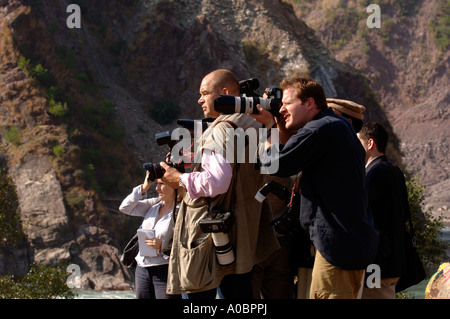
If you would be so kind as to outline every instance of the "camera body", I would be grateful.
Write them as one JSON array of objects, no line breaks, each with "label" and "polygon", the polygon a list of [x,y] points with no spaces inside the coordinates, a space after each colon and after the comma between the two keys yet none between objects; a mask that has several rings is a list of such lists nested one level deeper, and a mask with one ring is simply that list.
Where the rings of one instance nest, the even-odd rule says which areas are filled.
[{"label": "camera body", "polygon": [[211,212],[211,217],[207,217],[203,219],[199,222],[202,232],[206,233],[210,233],[213,240],[214,246],[215,251],[217,259],[220,265],[227,265],[231,264],[235,262],[235,258],[232,245],[231,244],[228,233],[232,226],[234,222],[234,216],[232,212],[227,212],[219,208],[213,208]]},{"label": "camera body", "polygon": [[[155,134],[156,141],[159,146],[168,145],[171,150],[180,140],[172,140],[172,131],[165,131]],[[164,175],[165,171],[160,165],[159,163],[143,163],[143,168],[150,172],[148,179],[152,181],[162,177]],[[180,126],[187,129],[192,132],[194,131],[195,127],[195,120],[185,119],[179,119],[177,122]],[[185,173],[184,162],[174,163],[171,161],[166,161],[166,164],[177,169],[180,173]],[[202,132],[206,130],[214,119],[201,119]]]},{"label": "camera body", "polygon": [[204,118],[200,120],[182,119],[177,120],[177,124],[184,128],[188,129],[189,131],[194,132],[194,131],[196,127],[196,122],[201,122],[202,130],[203,133],[210,125],[214,120],[213,118]]},{"label": "camera body", "polygon": [[[165,171],[165,169],[161,167],[162,166],[158,163],[144,163],[143,166],[149,173],[148,179],[149,181],[153,181],[160,178],[164,175]],[[178,163],[176,164],[169,161],[164,163],[178,170],[179,172],[184,173],[185,171],[184,167],[184,163]]]},{"label": "camera body", "polygon": [[280,217],[277,218],[272,221],[271,224],[277,233],[285,235],[295,232],[298,228],[299,224],[300,196],[298,192],[294,191],[291,193],[284,187],[278,183],[272,180],[268,180],[263,187],[261,187],[254,198],[261,202],[265,200],[269,193],[276,195],[279,199],[287,201],[291,195],[289,204],[287,202],[287,207]]},{"label": "camera body", "polygon": [[228,233],[234,221],[233,215],[231,212],[227,212],[219,208],[213,208],[210,216],[200,220],[199,224],[202,232],[207,233],[216,233],[220,232],[224,233]]},{"label": "camera body", "polygon": [[254,96],[256,97],[260,95],[255,91],[259,88],[260,84],[258,79],[256,78],[250,78],[252,79],[248,79],[240,81],[239,80],[240,94],[241,95],[250,96]]},{"label": "camera body", "polygon": [[[271,224],[277,233],[284,235],[287,235],[294,232],[298,230],[299,226],[299,194],[298,196],[298,200],[295,200],[297,203],[288,205],[288,206],[281,216],[273,220]],[[295,199],[295,194],[293,198]]]}]

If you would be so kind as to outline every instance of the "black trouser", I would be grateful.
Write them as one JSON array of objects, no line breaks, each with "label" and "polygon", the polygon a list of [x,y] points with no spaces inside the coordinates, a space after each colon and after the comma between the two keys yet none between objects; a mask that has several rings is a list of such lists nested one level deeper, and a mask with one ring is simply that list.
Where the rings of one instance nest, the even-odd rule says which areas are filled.
[{"label": "black trouser", "polygon": [[[252,272],[242,274],[232,274],[228,275],[223,278],[219,287],[222,295],[225,299],[253,299],[252,288]],[[212,299],[216,297],[216,289],[209,290],[197,293],[191,293],[187,294],[187,299]]]},{"label": "black trouser", "polygon": [[168,265],[162,265],[160,266],[142,267],[138,266],[136,267],[135,276],[135,281],[136,299],[180,299],[182,295],[170,295],[166,294],[167,281],[168,271]]}]

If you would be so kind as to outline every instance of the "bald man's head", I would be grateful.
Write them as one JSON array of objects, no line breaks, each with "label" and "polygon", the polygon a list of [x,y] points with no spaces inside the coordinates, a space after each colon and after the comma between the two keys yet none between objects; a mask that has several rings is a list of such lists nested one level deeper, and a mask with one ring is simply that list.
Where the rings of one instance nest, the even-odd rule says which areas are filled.
[{"label": "bald man's head", "polygon": [[[209,80],[211,84],[213,89],[217,92],[222,92],[219,94],[227,94],[232,95],[239,96],[240,91],[239,82],[235,75],[230,71],[226,69],[219,69],[212,72],[205,76]],[[228,90],[228,94],[223,92],[224,88]]]},{"label": "bald man's head", "polygon": [[221,114],[214,109],[214,99],[218,97],[222,94],[230,95],[239,96],[240,90],[239,82],[236,77],[231,71],[224,69],[218,69],[206,75],[201,82],[199,91],[200,95],[198,102],[202,107],[205,117],[216,118]]}]

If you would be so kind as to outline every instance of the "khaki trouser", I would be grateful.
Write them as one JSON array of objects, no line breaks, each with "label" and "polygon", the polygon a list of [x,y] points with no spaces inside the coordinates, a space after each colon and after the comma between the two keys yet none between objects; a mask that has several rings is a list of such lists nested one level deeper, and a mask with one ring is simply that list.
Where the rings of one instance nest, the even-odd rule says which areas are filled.
[{"label": "khaki trouser", "polygon": [[297,295],[297,299],[309,299],[310,297],[310,291],[312,276],[312,268],[307,268],[299,267],[298,270],[298,278]]},{"label": "khaki trouser", "polygon": [[399,279],[399,277],[395,277],[397,278],[389,278],[381,279],[380,282],[380,288],[370,288],[364,287],[362,295],[362,299],[395,299],[396,297],[396,293],[395,288],[397,283]]},{"label": "khaki trouser", "polygon": [[343,270],[336,267],[327,262],[317,249],[316,253],[312,276],[310,296],[311,299],[359,299],[361,296],[365,270]]}]

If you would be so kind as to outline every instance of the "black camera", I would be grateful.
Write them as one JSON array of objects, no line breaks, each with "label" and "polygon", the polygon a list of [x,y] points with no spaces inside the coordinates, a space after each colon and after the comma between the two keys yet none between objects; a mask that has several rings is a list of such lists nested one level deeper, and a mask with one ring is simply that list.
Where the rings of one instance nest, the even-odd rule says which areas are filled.
[{"label": "black camera", "polygon": [[[161,167],[162,166],[158,163],[144,163],[143,166],[149,173],[148,179],[149,181],[153,181],[160,178],[164,175],[165,171],[165,169]],[[177,169],[179,172],[184,173],[185,171],[184,167],[184,163],[178,163],[176,164],[169,161],[168,162],[164,162],[168,165]]]},{"label": "black camera", "polygon": [[290,200],[287,204],[287,208],[279,218],[274,219],[271,223],[277,233],[284,235],[286,235],[297,231],[299,224],[300,195],[295,191],[292,192],[292,194],[284,187],[278,183],[273,181],[274,180],[270,180],[262,187],[261,187],[254,198],[261,202],[267,197],[269,193],[273,193],[275,195],[281,200],[288,200],[290,195]]},{"label": "black camera", "polygon": [[197,122],[201,122],[202,130],[203,133],[210,125],[214,120],[214,118],[206,118],[199,120],[183,119],[179,119],[177,122],[178,125],[187,129],[192,132],[194,132],[196,125]]},{"label": "black camera", "polygon": [[[159,146],[168,145],[170,150],[180,141],[176,139],[172,139],[172,131],[166,131],[155,134],[156,141]],[[160,165],[159,163],[143,163],[143,168],[150,172],[148,179],[151,181],[160,178],[164,175],[165,171]],[[188,129],[189,131],[193,132],[195,129],[196,120],[184,119],[178,119],[177,124],[184,128]],[[166,161],[166,164],[170,166],[175,168],[182,173],[186,172],[185,171],[183,162],[175,163],[171,161]],[[197,122],[201,122],[202,132],[206,130],[214,119],[207,118]]]},{"label": "black camera", "polygon": [[299,221],[300,211],[300,197],[299,188],[295,184],[298,184],[299,178],[297,180],[290,193],[286,188],[270,179],[258,192],[255,196],[256,199],[262,202],[270,192],[276,195],[281,200],[290,200],[287,203],[287,207],[280,217],[273,220],[271,224],[276,232],[281,235],[290,236],[295,246],[296,254],[294,258],[294,261],[299,267],[312,268],[314,263],[314,256],[311,251],[312,244],[308,234],[301,226]]},{"label": "black camera", "polygon": [[226,212],[218,208],[214,208],[211,212],[211,216],[203,219],[199,222],[202,232],[207,233],[211,233],[214,245],[216,256],[218,261],[220,265],[227,265],[232,264],[235,260],[235,258],[232,245],[231,244],[228,233],[232,226],[234,222],[234,216],[232,212]]},{"label": "black camera", "polygon": [[245,80],[239,81],[240,91],[240,95],[250,96],[254,96],[256,97],[260,95],[255,91],[259,88],[260,84],[257,78],[252,78]]},{"label": "black camera", "polygon": [[298,231],[299,227],[300,200],[300,196],[298,193],[294,193],[291,199],[291,201],[287,208],[279,218],[274,219],[271,223],[276,232],[283,235],[287,235],[294,232]]},{"label": "black camera", "polygon": [[[145,170],[149,171],[148,181],[153,181],[160,178],[164,175],[165,171],[159,163],[144,163],[143,166]],[[172,139],[172,131],[166,131],[155,134],[155,138],[158,145],[160,146],[164,145],[168,145],[171,150],[178,141]],[[186,172],[185,171],[183,162],[175,163],[169,161],[164,162],[170,166],[175,168],[182,173]]]},{"label": "black camera", "polygon": [[172,131],[164,131],[166,132],[162,132],[155,134],[155,138],[157,143],[159,146],[166,145],[168,145],[170,149],[171,148],[179,141],[175,140],[172,140]]},{"label": "black camera", "polygon": [[222,209],[214,208],[211,212],[210,216],[203,219],[199,222],[202,232],[207,233],[214,233],[221,232],[226,233],[230,230],[232,225],[234,221],[234,217],[232,213],[223,211]]},{"label": "black camera", "polygon": [[249,113],[258,114],[259,112],[255,105],[260,104],[262,108],[270,112],[275,116],[280,116],[279,111],[282,105],[282,90],[276,87],[272,87],[265,91],[269,98],[260,97],[256,92],[256,90],[259,86],[259,81],[255,78],[238,82],[240,83],[240,96],[238,97],[231,95],[222,95],[214,100],[214,107],[216,111],[224,114],[245,113]]},{"label": "black camera", "polygon": [[[181,119],[177,120],[177,124],[184,128],[188,129],[190,132],[194,132],[196,126],[196,122],[200,122],[202,129],[202,133],[206,130],[214,119],[210,118],[206,118],[201,120]],[[176,139],[172,139],[172,131],[166,131],[155,134],[155,138],[158,145],[160,146],[164,145],[168,145],[171,150],[175,144],[180,141]]]}]

